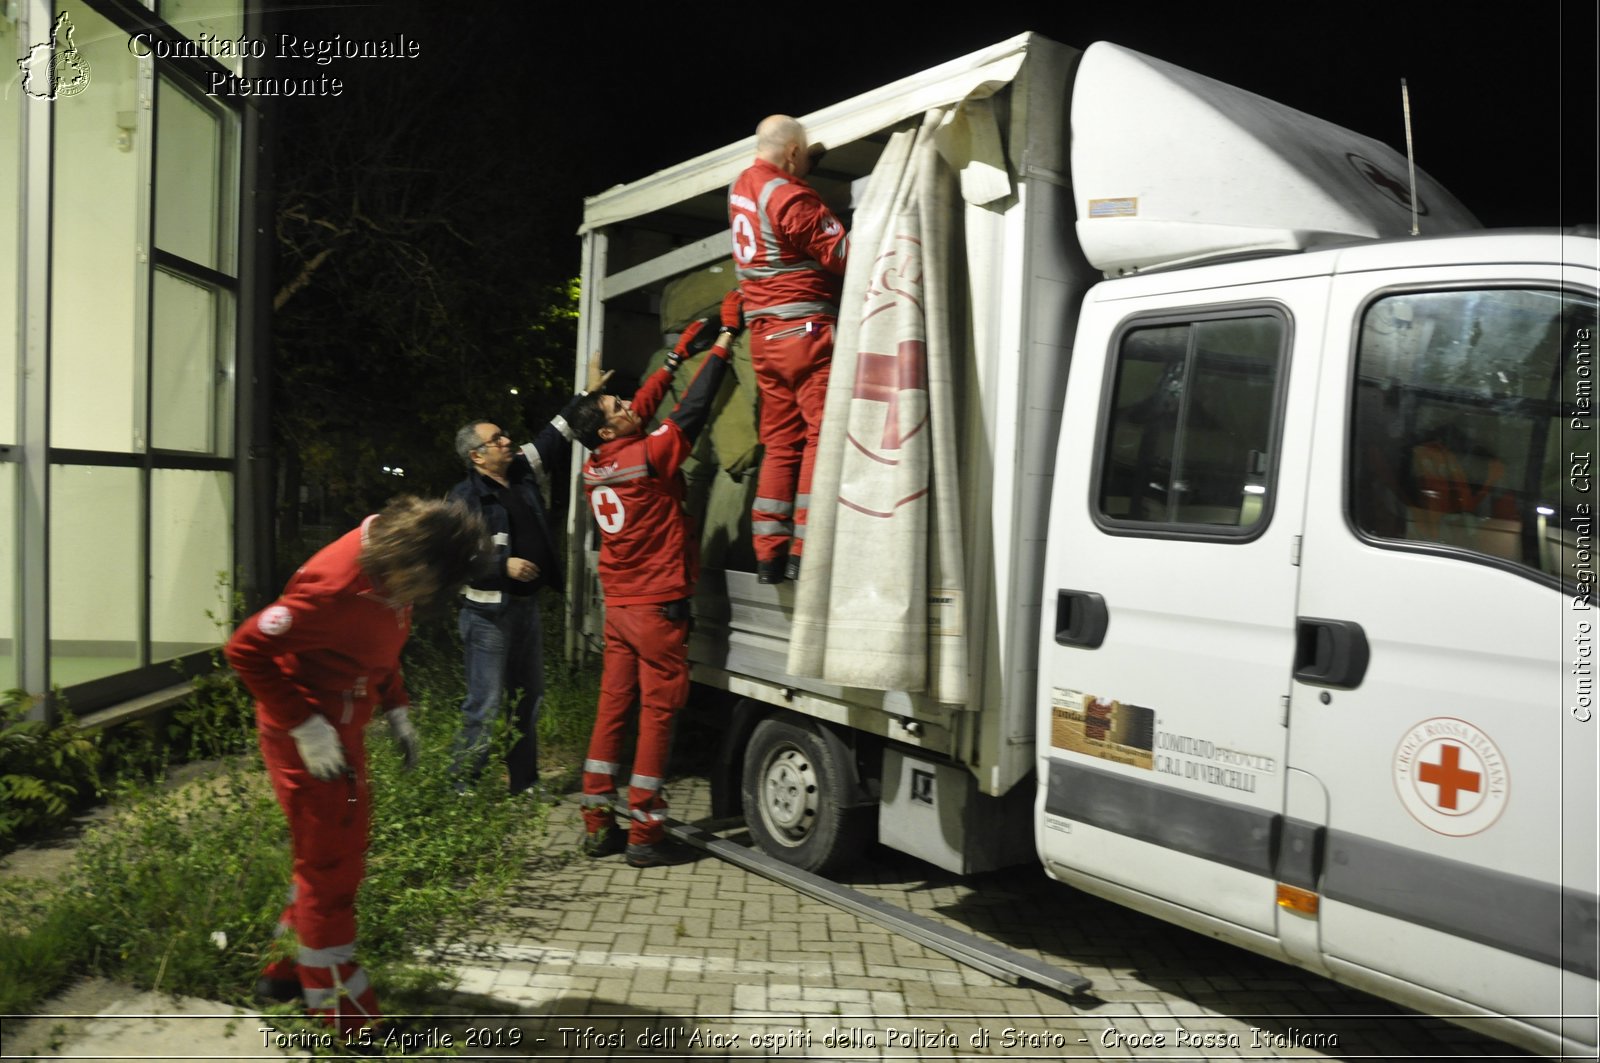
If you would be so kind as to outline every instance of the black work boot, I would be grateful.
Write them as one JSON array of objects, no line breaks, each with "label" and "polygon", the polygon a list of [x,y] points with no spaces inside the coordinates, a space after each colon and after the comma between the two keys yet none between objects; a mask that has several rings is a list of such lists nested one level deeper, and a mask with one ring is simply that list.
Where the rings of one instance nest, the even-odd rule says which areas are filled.
[{"label": "black work boot", "polygon": [[639,844],[628,844],[626,851],[626,861],[629,866],[637,868],[644,868],[679,865],[693,860],[699,855],[696,851],[672,841],[664,839],[655,843]]},{"label": "black work boot", "polygon": [[802,555],[792,555],[788,558],[785,570],[785,576],[788,581],[796,581],[800,578]]},{"label": "black work boot", "polygon": [[300,999],[302,995],[302,987],[298,980],[275,978],[269,978],[264,976],[258,979],[252,995],[257,1001],[264,1002],[290,1003]]},{"label": "black work boot", "polygon": [[757,562],[757,577],[760,584],[774,585],[784,582],[786,578],[786,563],[782,557]]}]

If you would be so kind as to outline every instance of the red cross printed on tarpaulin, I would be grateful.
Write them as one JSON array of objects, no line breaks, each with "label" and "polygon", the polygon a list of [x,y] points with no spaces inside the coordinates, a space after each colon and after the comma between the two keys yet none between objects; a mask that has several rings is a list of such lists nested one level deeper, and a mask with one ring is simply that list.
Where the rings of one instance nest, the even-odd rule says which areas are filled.
[{"label": "red cross printed on tarpaulin", "polygon": [[906,431],[902,432],[899,415],[899,400],[901,392],[913,390],[923,391],[927,390],[925,344],[919,340],[907,340],[899,342],[897,355],[862,352],[859,357],[853,394],[855,398],[888,403],[880,450],[899,450],[903,442],[926,424],[926,414]]},{"label": "red cross printed on tarpaulin", "polygon": [[1481,790],[1481,773],[1460,768],[1461,746],[1446,743],[1441,746],[1440,762],[1436,763],[1424,763],[1419,766],[1418,777],[1422,782],[1437,785],[1439,792],[1439,807],[1455,811],[1458,807],[1458,793],[1462,791],[1476,793]]}]

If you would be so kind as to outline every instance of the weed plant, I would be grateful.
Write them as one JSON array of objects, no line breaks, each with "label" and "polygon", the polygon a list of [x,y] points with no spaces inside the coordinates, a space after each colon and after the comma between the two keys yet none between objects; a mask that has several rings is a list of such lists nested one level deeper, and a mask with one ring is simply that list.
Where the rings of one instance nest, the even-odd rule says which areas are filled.
[{"label": "weed plant", "polygon": [[[0,1013],[25,1013],[79,974],[96,974],[150,988],[242,1004],[270,950],[291,876],[287,829],[255,749],[217,762],[211,774],[176,790],[152,786],[125,785],[118,814],[83,838],[70,884],[0,888]],[[381,992],[438,984],[440,977],[417,960],[435,949],[464,949],[472,929],[491,917],[531,849],[540,842],[546,810],[535,801],[507,795],[491,769],[475,792],[458,796],[448,775],[450,745],[459,726],[460,671],[444,647],[419,642],[407,677],[423,747],[418,768],[406,772],[380,720],[367,733],[374,820],[367,873],[358,901],[358,953]],[[501,750],[509,739],[502,725],[496,739]]]},{"label": "weed plant", "polygon": [[0,852],[9,847],[20,834],[62,822],[74,807],[99,794],[101,754],[98,737],[81,729],[62,703],[61,717],[54,726],[27,718],[36,700],[19,689],[0,693]]}]

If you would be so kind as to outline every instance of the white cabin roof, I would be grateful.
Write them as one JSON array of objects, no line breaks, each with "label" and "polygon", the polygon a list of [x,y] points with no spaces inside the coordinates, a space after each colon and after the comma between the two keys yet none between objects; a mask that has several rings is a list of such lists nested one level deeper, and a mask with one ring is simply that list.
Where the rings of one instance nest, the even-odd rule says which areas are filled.
[{"label": "white cabin roof", "polygon": [[[1235,253],[1293,250],[1354,239],[1408,235],[1413,224],[1406,159],[1384,144],[1276,102],[1103,41],[1085,50],[1075,78],[1071,110],[1071,165],[1079,242],[1090,263],[1107,275]],[[1438,183],[1417,169],[1417,225],[1422,235],[1480,229],[1477,219]]]}]

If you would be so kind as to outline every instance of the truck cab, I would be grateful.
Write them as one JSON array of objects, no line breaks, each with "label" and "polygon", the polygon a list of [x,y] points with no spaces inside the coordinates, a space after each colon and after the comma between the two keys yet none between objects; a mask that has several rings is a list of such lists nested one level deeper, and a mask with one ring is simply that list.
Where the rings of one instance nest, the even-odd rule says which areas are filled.
[{"label": "truck cab", "polygon": [[1117,279],[1096,287],[1085,301],[1057,456],[1044,594],[1056,604],[1041,641],[1038,849],[1049,873],[1067,883],[1194,928],[1229,938],[1431,1013],[1514,1015],[1524,1045],[1592,1044],[1593,1019],[1562,1026],[1594,1005],[1594,738],[1587,705],[1592,429],[1588,392],[1596,292],[1592,237],[1547,230],[1379,241],[1273,259]]}]

